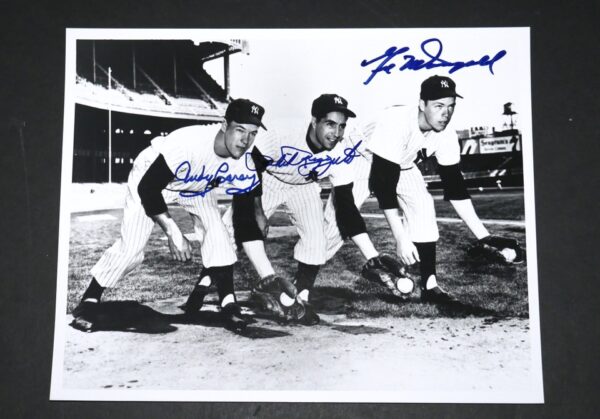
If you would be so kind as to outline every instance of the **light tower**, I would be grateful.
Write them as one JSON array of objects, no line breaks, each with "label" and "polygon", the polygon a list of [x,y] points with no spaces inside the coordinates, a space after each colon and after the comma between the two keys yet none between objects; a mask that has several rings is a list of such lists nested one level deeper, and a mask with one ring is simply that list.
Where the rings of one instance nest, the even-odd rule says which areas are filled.
[{"label": "light tower", "polygon": [[514,130],[514,126],[513,115],[517,114],[517,112],[516,112],[511,109],[512,103],[510,102],[504,104],[504,110],[503,115],[509,116],[510,120],[510,129],[513,130]]}]

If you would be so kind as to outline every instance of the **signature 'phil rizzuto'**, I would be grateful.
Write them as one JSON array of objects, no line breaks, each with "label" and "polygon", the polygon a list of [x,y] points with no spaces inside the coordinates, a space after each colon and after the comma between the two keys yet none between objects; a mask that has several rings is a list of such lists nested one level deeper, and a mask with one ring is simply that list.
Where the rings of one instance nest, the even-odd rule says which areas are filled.
[{"label": "signature 'phil rizzuto'", "polygon": [[[191,190],[179,191],[181,197],[204,196],[213,189],[222,185],[228,185],[225,193],[231,195],[243,194],[252,190],[260,181],[255,169],[251,163],[251,155],[247,152],[246,167],[254,173],[229,173],[230,168],[228,162],[223,162],[214,173],[207,173],[204,165],[199,173],[192,173],[192,168],[190,162],[184,161],[177,167],[175,179],[187,184],[191,183],[208,182],[204,189],[196,191]],[[353,159],[359,156],[358,148],[361,144],[360,140],[355,146],[344,149],[343,156],[336,157],[326,156],[322,158],[315,155],[308,151],[289,146],[281,146],[281,157],[277,160],[264,155],[267,162],[267,167],[281,168],[282,167],[293,166],[297,167],[298,173],[305,176],[314,171],[317,177],[323,177],[331,166],[351,163]]]},{"label": "signature 'phil rizzuto'", "polygon": [[441,40],[434,38],[430,38],[421,43],[421,51],[427,58],[419,60],[416,56],[409,53],[410,49],[409,47],[398,48],[394,46],[390,47],[381,55],[372,59],[364,59],[361,63],[361,67],[367,67],[377,63],[377,67],[373,68],[370,75],[364,83],[366,85],[370,83],[379,73],[383,72],[387,74],[391,74],[391,70],[396,68],[396,64],[391,62],[395,57],[401,55],[405,63],[398,67],[398,71],[411,70],[415,71],[423,69],[431,69],[439,67],[449,67],[450,74],[467,67],[479,66],[488,68],[491,74],[494,74],[493,65],[507,54],[506,50],[500,50],[492,58],[488,55],[484,55],[477,60],[451,61],[441,58],[443,47]]},{"label": "signature 'phil rizzuto'", "polygon": [[308,151],[290,146],[281,146],[281,155],[279,159],[275,160],[265,155],[267,162],[267,167],[278,168],[291,166],[296,167],[299,174],[303,176],[308,176],[311,172],[315,172],[318,177],[324,177],[331,166],[346,164],[350,164],[354,159],[360,155],[358,149],[363,141],[358,141],[354,146],[343,149],[343,156],[332,157],[331,155],[327,155],[320,157]]}]

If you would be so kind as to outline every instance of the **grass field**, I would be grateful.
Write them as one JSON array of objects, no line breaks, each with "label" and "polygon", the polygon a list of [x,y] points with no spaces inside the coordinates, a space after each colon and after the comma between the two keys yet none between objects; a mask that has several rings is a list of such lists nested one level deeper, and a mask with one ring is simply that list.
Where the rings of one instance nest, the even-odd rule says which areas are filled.
[{"label": "grass field", "polygon": [[[464,224],[439,223],[441,239],[438,243],[438,282],[456,295],[463,304],[452,307],[444,307],[421,303],[416,294],[410,302],[399,302],[385,290],[361,278],[358,274],[364,261],[352,242],[347,242],[334,258],[321,269],[313,293],[314,303],[319,313],[342,314],[358,318],[391,315],[401,317],[449,317],[482,316],[527,318],[528,314],[526,265],[478,264],[468,261],[463,248],[473,239]],[[147,247],[144,263],[137,269],[104,294],[104,300],[135,300],[142,303],[175,297],[187,296],[194,284],[200,269],[198,242],[193,242],[195,259],[193,263],[182,264],[171,260],[163,232],[156,226]],[[122,210],[101,212],[115,218],[90,221],[79,215],[71,216],[68,293],[68,313],[74,308],[90,279],[89,270],[118,236]],[[495,194],[490,195],[480,194],[472,196],[481,219],[500,219],[523,220],[523,193]],[[267,250],[277,271],[290,277],[295,273],[296,263],[292,258],[296,236],[270,238],[267,243]],[[395,245],[384,219],[366,219],[368,230],[378,250],[394,254]],[[249,280],[256,274],[241,251],[240,260],[235,269],[236,290],[247,290]],[[492,234],[511,235],[525,245],[525,229],[520,226],[488,226]],[[191,220],[183,210],[174,208],[170,211],[185,233],[193,232]],[[448,203],[438,199],[435,202],[439,217],[455,216]],[[291,225],[286,215],[279,211],[270,221],[273,226]],[[362,212],[379,212],[374,202],[366,202]],[[416,275],[418,271],[414,265],[410,272]]]},{"label": "grass field", "polygon": [[[471,193],[477,211],[482,219],[524,220],[524,204],[522,192],[507,191],[507,192],[497,191],[499,192]],[[450,203],[443,200],[441,194],[434,194],[437,217],[457,217]],[[361,211],[365,213],[380,213],[376,200],[370,200],[362,206]]]}]

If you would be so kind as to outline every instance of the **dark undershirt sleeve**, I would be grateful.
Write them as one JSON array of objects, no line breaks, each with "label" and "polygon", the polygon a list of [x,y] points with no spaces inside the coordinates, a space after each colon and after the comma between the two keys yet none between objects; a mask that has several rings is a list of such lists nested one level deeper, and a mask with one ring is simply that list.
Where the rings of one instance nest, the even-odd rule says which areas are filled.
[{"label": "dark undershirt sleeve", "polygon": [[251,157],[257,172],[259,183],[252,191],[242,194],[237,194],[232,197],[232,218],[234,230],[234,238],[238,246],[245,242],[259,240],[263,240],[264,238],[256,220],[254,205],[256,198],[262,196],[262,175],[268,165],[268,161],[256,146],[251,150]]},{"label": "dark undershirt sleeve", "polygon": [[373,159],[369,179],[369,187],[377,199],[379,204],[379,208],[384,210],[389,209],[399,208],[396,190],[400,175],[400,166],[373,153]]},{"label": "dark undershirt sleeve", "polygon": [[167,206],[162,195],[162,190],[173,180],[174,175],[169,168],[162,154],[161,153],[148,169],[138,185],[138,193],[141,199],[145,212],[149,217],[163,213],[167,211]]},{"label": "dark undershirt sleeve", "polygon": [[444,198],[446,201],[453,200],[461,200],[470,199],[470,196],[467,190],[465,181],[460,169],[459,164],[449,165],[451,166],[438,165],[438,173],[439,173],[444,191]]},{"label": "dark undershirt sleeve", "polygon": [[232,217],[235,241],[238,246],[245,242],[260,240],[265,240],[259,227],[255,216],[254,203],[256,198],[249,193],[246,194],[234,195],[232,199]]},{"label": "dark undershirt sleeve", "polygon": [[336,221],[342,238],[350,238],[367,231],[365,223],[354,201],[353,192],[352,194],[353,183],[345,185],[337,186],[333,188],[333,202],[335,210]]},{"label": "dark undershirt sleeve", "polygon": [[251,152],[251,157],[253,162],[256,169],[257,174],[259,183],[253,190],[249,192],[250,195],[255,197],[258,196],[262,196],[262,175],[268,166],[269,160],[266,158],[264,156],[259,149],[255,145]]}]

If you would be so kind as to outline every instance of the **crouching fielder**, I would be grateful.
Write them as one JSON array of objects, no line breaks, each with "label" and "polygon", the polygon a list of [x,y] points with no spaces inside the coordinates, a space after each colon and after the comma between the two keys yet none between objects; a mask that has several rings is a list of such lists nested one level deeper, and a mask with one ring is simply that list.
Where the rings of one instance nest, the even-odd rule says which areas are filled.
[{"label": "crouching fielder", "polygon": [[[425,80],[421,86],[419,106],[397,106],[386,109],[376,123],[367,147],[374,154],[368,184],[375,195],[384,213],[397,244],[397,253],[403,263],[409,265],[420,261],[421,297],[423,301],[443,303],[455,301],[453,297],[438,286],[436,275],[436,243],[439,237],[433,199],[428,192],[422,174],[416,165],[419,161],[433,156],[437,158],[438,170],[444,189],[444,198],[449,201],[481,245],[513,242],[509,239],[498,240],[487,231],[475,211],[459,167],[460,151],[456,131],[448,127],[454,112],[457,97],[461,97],[456,91],[455,83],[448,77],[434,76]],[[404,218],[399,215],[401,208]]]},{"label": "crouching fielder", "polygon": [[[298,231],[299,239],[294,248],[293,258],[298,262],[294,283],[298,291],[298,298],[303,304],[306,313],[298,318],[301,324],[315,325],[321,320],[310,302],[311,293],[320,268],[341,247],[341,237],[350,238],[356,244],[367,261],[362,273],[368,279],[382,283],[400,298],[404,294],[397,289],[396,281],[402,280],[408,284],[408,293],[412,288],[412,281],[405,277],[400,264],[389,256],[379,254],[368,236],[365,224],[354,202],[359,199],[364,200],[370,194],[367,187],[365,191],[355,190],[353,183],[358,173],[362,171],[367,179],[369,164],[362,152],[364,148],[360,141],[353,143],[344,137],[347,120],[356,116],[348,107],[347,99],[335,94],[323,94],[314,100],[311,109],[311,122],[296,129],[289,129],[282,133],[266,136],[258,141],[251,154],[258,170],[262,175],[262,197],[258,199],[234,199],[233,207],[224,215],[225,223],[230,226],[235,239],[243,248],[261,278],[277,277],[265,250],[265,242],[268,220],[283,203],[288,207],[291,221]],[[333,186],[333,196],[329,209],[334,222],[326,225],[318,180],[329,178]],[[329,236],[339,237],[340,243],[335,245],[329,243]],[[355,196],[366,192],[364,197]]]},{"label": "crouching fielder", "polygon": [[[256,173],[241,157],[252,145],[259,129],[264,110],[261,106],[246,99],[238,99],[231,102],[226,111],[225,120],[220,127],[211,126],[192,126],[181,128],[164,137],[157,137],[137,157],[128,178],[128,189],[121,228],[121,236],[103,255],[91,271],[92,279],[79,304],[73,312],[74,320],[72,326],[92,332],[98,303],[105,288],[115,286],[118,281],[141,264],[144,258],[144,249],[156,222],[168,238],[168,245],[173,259],[182,262],[191,261],[192,251],[190,244],[170,215],[167,203],[177,203],[192,216],[195,232],[201,244],[200,249],[203,267],[198,283],[208,286],[212,283],[216,283],[223,319],[227,328],[239,330],[246,326],[247,321],[236,302],[233,284],[233,264],[238,260],[221,217],[214,188],[221,187],[231,194],[253,190],[258,184]],[[184,308],[189,312],[200,309],[201,303]]]}]

